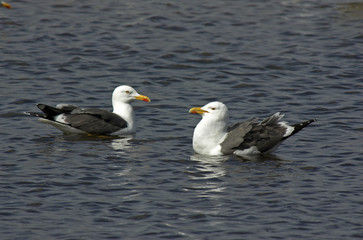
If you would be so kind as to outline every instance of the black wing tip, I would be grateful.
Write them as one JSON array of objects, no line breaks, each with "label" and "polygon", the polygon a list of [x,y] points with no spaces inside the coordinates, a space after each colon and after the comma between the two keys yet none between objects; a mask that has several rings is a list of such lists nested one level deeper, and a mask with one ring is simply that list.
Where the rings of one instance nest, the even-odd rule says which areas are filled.
[{"label": "black wing tip", "polygon": [[309,125],[314,122],[315,122],[319,121],[315,118],[313,119],[307,120],[305,123],[307,124],[303,127],[305,127]]},{"label": "black wing tip", "polygon": [[44,104],[37,104],[37,106],[40,110],[44,111],[42,110],[45,109],[46,105]]},{"label": "black wing tip", "polygon": [[48,105],[42,104],[37,104],[36,106],[43,112],[23,112],[24,115],[36,117],[43,118],[47,118],[47,116],[45,112],[43,111],[46,107]]},{"label": "black wing tip", "polygon": [[45,112],[46,118],[51,119],[55,116],[60,114],[64,112],[62,110],[55,107],[50,106],[45,104],[37,104],[37,106],[44,114]]},{"label": "black wing tip", "polygon": [[44,113],[34,112],[23,112],[24,115],[36,117],[42,118],[46,118],[46,115]]},{"label": "black wing tip", "polygon": [[312,123],[317,121],[317,119],[312,119],[305,121],[298,124],[293,125],[296,127],[297,126],[301,126],[305,127]]},{"label": "black wing tip", "polygon": [[298,132],[312,123],[317,121],[317,119],[311,119],[309,120],[308,120],[304,122],[297,124],[293,125],[294,129],[294,131],[289,136],[293,135]]}]

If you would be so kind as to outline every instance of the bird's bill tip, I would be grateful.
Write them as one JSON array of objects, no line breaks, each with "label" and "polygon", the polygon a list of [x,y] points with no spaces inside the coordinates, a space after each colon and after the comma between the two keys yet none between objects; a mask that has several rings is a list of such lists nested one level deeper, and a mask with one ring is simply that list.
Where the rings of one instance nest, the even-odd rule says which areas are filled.
[{"label": "bird's bill tip", "polygon": [[141,100],[146,102],[150,102],[151,101],[149,97],[143,95],[139,95],[134,98],[137,100]]},{"label": "bird's bill tip", "polygon": [[194,107],[190,109],[189,112],[189,113],[194,114],[201,114],[208,113],[208,111],[204,110],[200,107]]},{"label": "bird's bill tip", "polygon": [[11,5],[3,1],[1,2],[1,6],[2,6],[6,8],[11,9],[12,8]]}]

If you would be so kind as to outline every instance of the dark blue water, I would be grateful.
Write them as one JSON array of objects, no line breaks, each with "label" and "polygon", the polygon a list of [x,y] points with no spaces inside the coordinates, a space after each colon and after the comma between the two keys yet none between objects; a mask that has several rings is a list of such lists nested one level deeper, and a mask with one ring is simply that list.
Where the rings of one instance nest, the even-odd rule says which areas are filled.
[{"label": "dark blue water", "polygon": [[[319,239],[363,239],[363,166],[363,124],[363,76],[363,3],[344,1],[138,1],[55,1],[11,1],[13,9],[0,8],[0,131],[1,141],[0,164],[0,239]],[[278,111],[286,114],[285,119],[292,123],[314,118],[319,120],[287,141],[272,155],[251,159],[235,157],[207,157],[194,154],[191,146],[192,132],[200,117],[188,114],[189,108],[203,105],[216,99],[228,104],[232,121],[267,116]],[[133,139],[95,138],[63,135],[56,129],[21,114],[25,111],[36,111],[36,103],[68,103],[111,110],[111,92],[120,84],[132,85],[140,93],[151,97],[151,103],[135,102],[137,133]]]}]

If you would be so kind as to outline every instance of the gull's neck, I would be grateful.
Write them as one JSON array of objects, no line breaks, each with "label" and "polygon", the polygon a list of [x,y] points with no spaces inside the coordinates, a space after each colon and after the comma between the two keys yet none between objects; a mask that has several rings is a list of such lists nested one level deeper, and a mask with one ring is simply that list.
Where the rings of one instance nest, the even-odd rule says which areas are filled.
[{"label": "gull's neck", "polygon": [[113,113],[117,114],[127,122],[127,128],[123,130],[122,129],[122,133],[131,133],[135,132],[134,117],[134,113],[133,108],[130,103],[121,102],[113,101]]},{"label": "gull's neck", "polygon": [[217,119],[219,120],[208,118],[202,118],[202,119],[195,128],[193,138],[193,147],[196,152],[201,154],[212,155],[222,155],[220,143],[224,140],[227,134],[228,119]]}]

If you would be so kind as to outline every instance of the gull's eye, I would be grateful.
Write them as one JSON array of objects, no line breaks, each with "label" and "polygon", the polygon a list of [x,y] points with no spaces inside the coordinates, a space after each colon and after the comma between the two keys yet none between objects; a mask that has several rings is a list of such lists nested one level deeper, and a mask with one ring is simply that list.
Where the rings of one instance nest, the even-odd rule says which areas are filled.
[{"label": "gull's eye", "polygon": [[211,110],[215,110],[217,108],[212,107]]},{"label": "gull's eye", "polygon": [[130,94],[131,92],[127,90],[126,91],[125,90],[126,94]]}]

